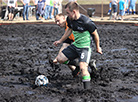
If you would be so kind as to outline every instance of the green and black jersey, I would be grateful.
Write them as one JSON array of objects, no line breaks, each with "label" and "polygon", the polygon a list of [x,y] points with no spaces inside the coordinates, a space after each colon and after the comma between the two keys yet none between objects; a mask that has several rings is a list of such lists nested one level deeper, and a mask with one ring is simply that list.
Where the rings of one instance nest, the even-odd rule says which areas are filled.
[{"label": "green and black jersey", "polygon": [[76,20],[70,20],[68,16],[67,19],[68,27],[72,29],[73,30],[73,34],[75,38],[75,42],[73,42],[73,46],[74,45],[79,48],[83,48],[90,47],[91,41],[91,33],[93,33],[97,28],[93,21],[86,16],[82,14],[81,14],[80,18]]}]

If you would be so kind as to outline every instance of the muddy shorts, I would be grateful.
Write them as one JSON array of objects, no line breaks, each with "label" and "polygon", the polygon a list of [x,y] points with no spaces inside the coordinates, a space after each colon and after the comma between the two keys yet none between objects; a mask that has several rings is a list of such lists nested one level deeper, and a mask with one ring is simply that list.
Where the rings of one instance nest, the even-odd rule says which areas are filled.
[{"label": "muddy shorts", "polygon": [[79,58],[79,62],[84,62],[89,63],[91,55],[91,48],[78,48],[72,44],[71,45],[64,49],[62,52],[69,60],[73,60],[74,59]]},{"label": "muddy shorts", "polygon": [[73,42],[74,41],[68,38],[62,43],[72,44]]}]

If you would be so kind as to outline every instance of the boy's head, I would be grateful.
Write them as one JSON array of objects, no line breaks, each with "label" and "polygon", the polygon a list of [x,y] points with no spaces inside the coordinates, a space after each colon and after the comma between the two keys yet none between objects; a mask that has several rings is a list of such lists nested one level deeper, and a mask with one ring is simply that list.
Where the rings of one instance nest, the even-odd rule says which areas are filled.
[{"label": "boy's head", "polygon": [[68,17],[72,20],[74,20],[76,16],[76,15],[79,11],[79,6],[77,2],[70,2],[65,5],[65,10],[66,12]]},{"label": "boy's head", "polygon": [[66,25],[66,19],[64,15],[63,14],[59,14],[55,16],[55,21],[57,25],[61,27],[65,27]]}]

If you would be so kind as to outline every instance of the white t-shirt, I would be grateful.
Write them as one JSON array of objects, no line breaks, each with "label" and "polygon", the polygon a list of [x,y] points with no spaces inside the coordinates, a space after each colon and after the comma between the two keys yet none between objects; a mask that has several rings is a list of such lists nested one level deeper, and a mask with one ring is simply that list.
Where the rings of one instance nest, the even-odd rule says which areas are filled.
[{"label": "white t-shirt", "polygon": [[38,4],[38,0],[35,0],[35,4]]},{"label": "white t-shirt", "polygon": [[50,5],[50,0],[46,0],[46,5]]},{"label": "white t-shirt", "polygon": [[6,6],[10,6],[15,7],[16,3],[17,0],[8,0],[8,5]]}]

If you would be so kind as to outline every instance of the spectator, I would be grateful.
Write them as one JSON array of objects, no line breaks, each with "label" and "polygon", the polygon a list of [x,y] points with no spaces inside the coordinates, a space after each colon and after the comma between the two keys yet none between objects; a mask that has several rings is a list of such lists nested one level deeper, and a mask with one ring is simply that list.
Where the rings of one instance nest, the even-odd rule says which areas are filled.
[{"label": "spectator", "polygon": [[45,11],[46,2],[43,0],[39,0],[37,6],[37,14],[40,18],[40,20],[42,20],[44,15]]},{"label": "spectator", "polygon": [[112,4],[113,16],[113,20],[115,20],[117,16],[118,3],[118,0],[112,0]]},{"label": "spectator", "polygon": [[25,14],[26,16],[26,20],[30,20],[28,18],[28,14],[29,8],[30,0],[21,0],[21,1],[23,4],[23,20],[25,20]]},{"label": "spectator", "polygon": [[107,15],[110,15],[111,13],[112,8],[112,4],[111,0],[109,2],[109,9]]},{"label": "spectator", "polygon": [[14,16],[15,5],[17,8],[17,0],[8,0],[8,9],[9,15],[8,13],[9,21],[12,21]]},{"label": "spectator", "polygon": [[50,10],[49,15],[51,20],[53,17],[53,13],[52,15],[53,10],[54,2],[53,0],[50,0]]},{"label": "spectator", "polygon": [[121,20],[123,20],[123,18],[125,7],[125,1],[123,0],[119,0],[119,15],[121,16]]},{"label": "spectator", "polygon": [[59,0],[54,0],[54,17],[58,14],[59,2]]},{"label": "spectator", "polygon": [[50,0],[46,0],[46,4],[45,11],[45,19],[46,21],[49,17],[50,9]]},{"label": "spectator", "polygon": [[39,18],[37,14],[37,8],[38,0],[33,0],[33,4],[35,5],[35,12],[36,20],[40,19]]},{"label": "spectator", "polygon": [[133,14],[137,14],[135,13],[136,5],[136,1],[138,0],[130,0],[130,1],[129,5],[130,3],[129,8],[130,12],[129,12],[131,15],[133,10]]},{"label": "spectator", "polygon": [[59,0],[59,14],[62,13],[62,1],[64,0]]},{"label": "spectator", "polygon": [[125,0],[125,14],[129,14],[129,5],[128,7],[129,3],[129,0]]}]

